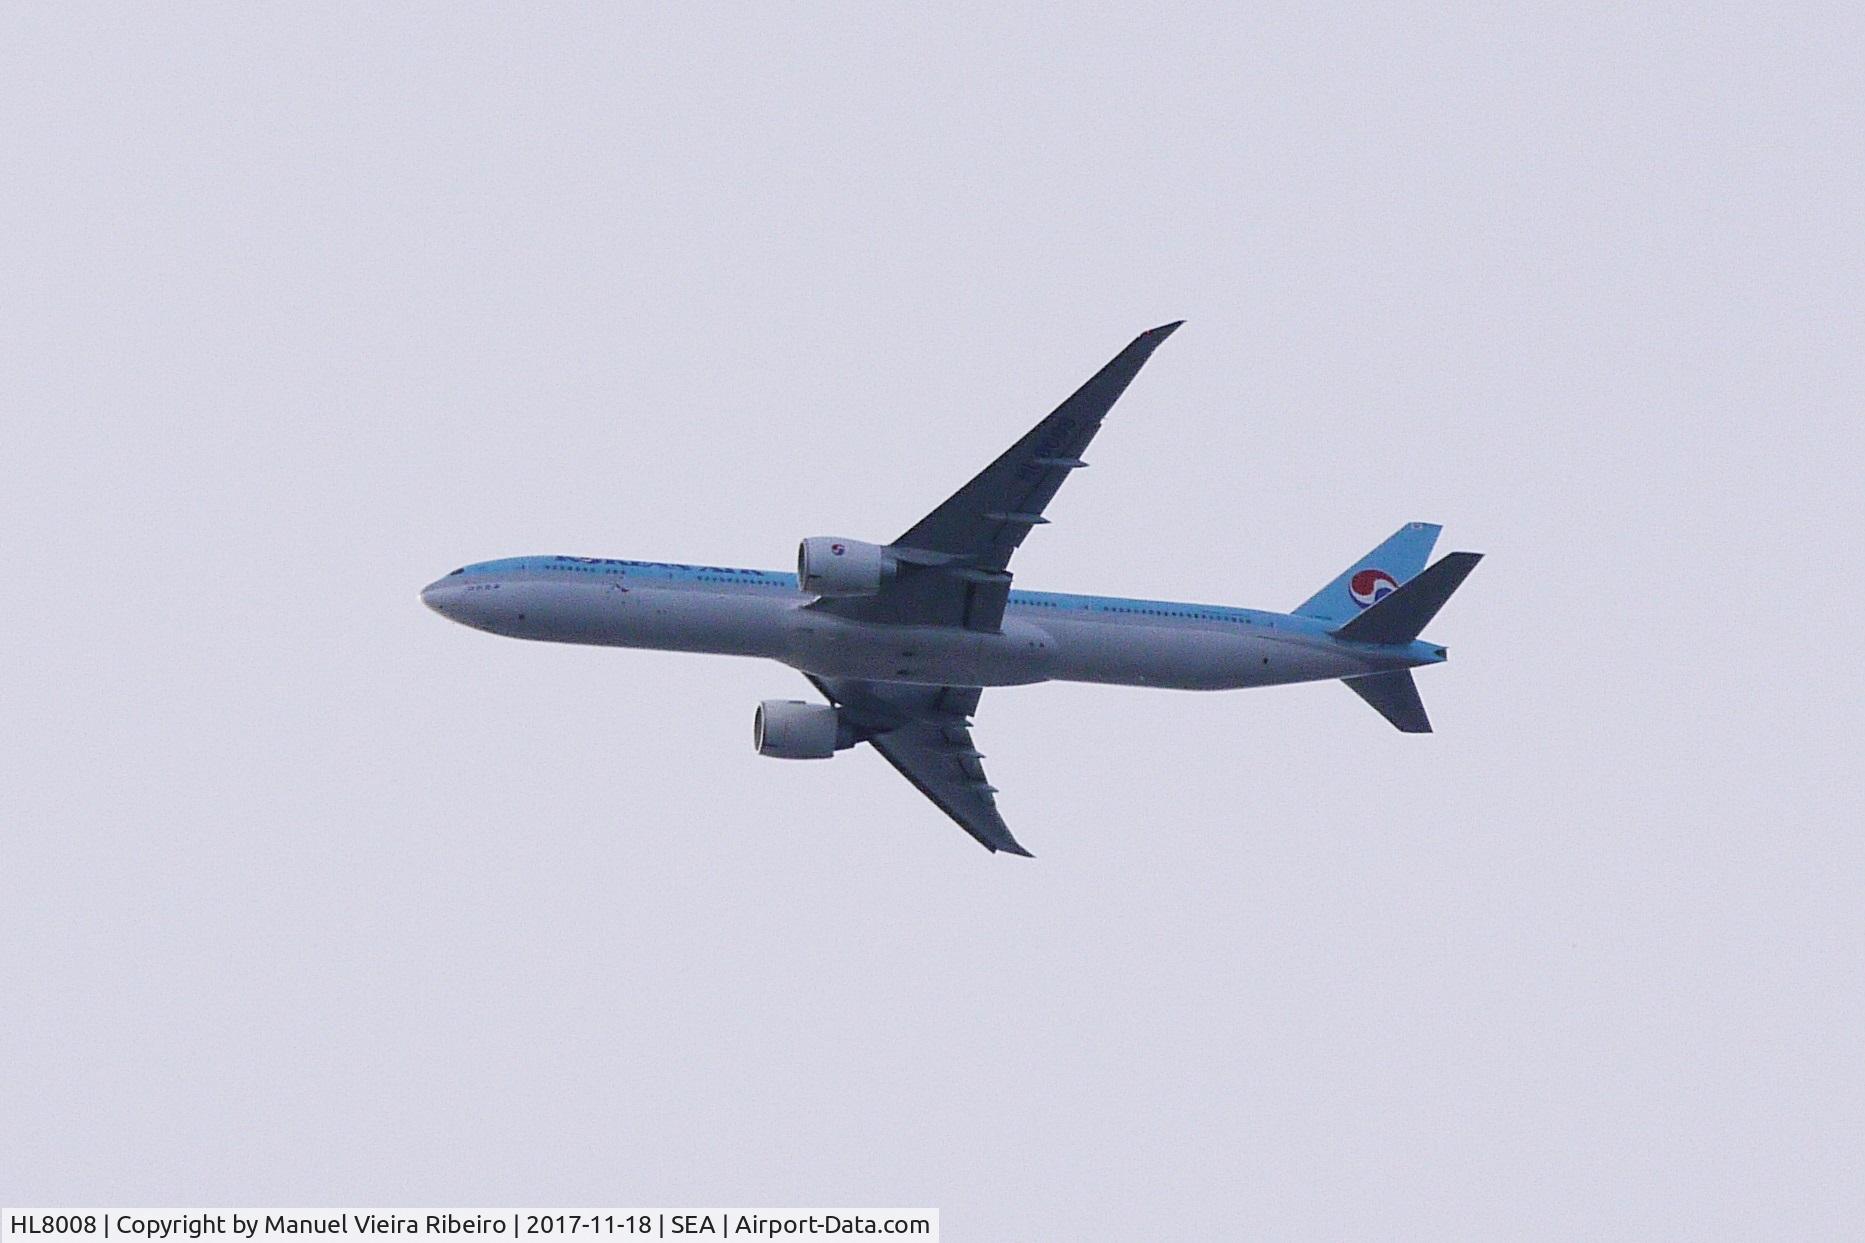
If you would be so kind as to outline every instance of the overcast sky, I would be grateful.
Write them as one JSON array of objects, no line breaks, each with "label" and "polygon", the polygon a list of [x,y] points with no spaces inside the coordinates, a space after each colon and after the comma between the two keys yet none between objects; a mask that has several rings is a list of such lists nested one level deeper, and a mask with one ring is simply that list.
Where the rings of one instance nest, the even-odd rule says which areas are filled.
[{"label": "overcast sky", "polygon": [[[1857,1237],[1865,1151],[1865,856],[1860,823],[1861,177],[1861,25],[1852,8],[1548,6],[1540,17],[1422,8],[975,8],[915,17],[877,7],[13,5],[0,18],[0,501],[8,585],[0,618],[0,1200],[10,1203],[933,1205],[952,1239],[1199,1237]],[[418,605],[417,588],[464,561],[552,552],[784,568],[802,535],[891,538],[956,488],[1143,328],[1182,317],[1014,564],[1020,586],[1290,608],[1405,520],[1445,523],[1444,547],[1490,554],[1430,632],[1453,656],[1418,679],[1439,733],[1403,737],[1333,684],[1207,695],[1061,685],[987,692],[976,732],[1027,860],[985,854],[866,748],[817,765],[761,761],[749,747],[754,702],[809,690],[778,664],[519,643],[450,625]]]}]

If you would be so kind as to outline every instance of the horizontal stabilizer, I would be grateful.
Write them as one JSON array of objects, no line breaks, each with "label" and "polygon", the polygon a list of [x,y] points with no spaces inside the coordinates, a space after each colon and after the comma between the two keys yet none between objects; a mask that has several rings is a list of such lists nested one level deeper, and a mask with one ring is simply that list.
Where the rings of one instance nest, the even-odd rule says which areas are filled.
[{"label": "horizontal stabilizer", "polygon": [[1411,671],[1403,670],[1343,679],[1346,685],[1402,732],[1413,733],[1430,733],[1432,728],[1418,692]]},{"label": "horizontal stabilizer", "polygon": [[1482,553],[1454,552],[1445,556],[1382,598],[1332,633],[1336,638],[1354,642],[1394,645],[1406,644],[1414,641],[1480,560]]}]

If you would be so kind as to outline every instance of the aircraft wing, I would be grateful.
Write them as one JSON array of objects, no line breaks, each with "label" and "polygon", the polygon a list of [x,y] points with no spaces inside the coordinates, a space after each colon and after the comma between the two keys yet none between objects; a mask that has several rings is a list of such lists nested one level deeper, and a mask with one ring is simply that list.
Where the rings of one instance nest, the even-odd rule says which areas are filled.
[{"label": "aircraft wing", "polygon": [[806,674],[821,693],[839,708],[865,739],[914,786],[986,848],[1028,857],[1030,853],[1017,842],[995,807],[995,789],[986,780],[979,753],[973,744],[968,719],[976,710],[982,691],[975,687],[944,687],[843,679],[824,679]]},{"label": "aircraft wing", "polygon": [[1006,452],[889,546],[899,568],[876,596],[822,600],[810,607],[865,620],[902,624],[937,624],[998,631],[1009,594],[1008,560],[1032,527],[1048,522],[1043,513],[1071,471],[1087,464],[1080,459],[1107,413],[1160,343],[1180,325],[1178,321],[1144,332]]}]

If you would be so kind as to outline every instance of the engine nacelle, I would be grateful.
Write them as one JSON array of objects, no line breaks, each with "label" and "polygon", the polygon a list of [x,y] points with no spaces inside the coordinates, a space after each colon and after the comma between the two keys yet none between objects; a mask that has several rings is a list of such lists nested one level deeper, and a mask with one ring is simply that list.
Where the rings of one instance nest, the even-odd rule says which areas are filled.
[{"label": "engine nacelle", "polygon": [[766,700],[759,704],[754,717],[754,745],[758,754],[774,758],[811,759],[831,757],[842,743],[842,726],[839,710],[829,705],[790,700]]},{"label": "engine nacelle", "polygon": [[798,554],[798,578],[800,590],[825,597],[856,597],[876,594],[894,570],[894,560],[881,546],[833,537],[813,537],[801,541]]}]

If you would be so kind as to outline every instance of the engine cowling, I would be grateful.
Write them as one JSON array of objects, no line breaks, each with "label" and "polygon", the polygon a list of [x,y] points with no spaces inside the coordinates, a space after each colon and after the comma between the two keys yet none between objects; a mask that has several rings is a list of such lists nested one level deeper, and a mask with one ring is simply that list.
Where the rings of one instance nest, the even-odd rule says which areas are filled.
[{"label": "engine cowling", "polygon": [[829,705],[790,700],[766,700],[758,705],[754,718],[754,746],[759,755],[776,758],[805,759],[828,758],[834,755],[841,740],[842,731],[839,711]]},{"label": "engine cowling", "polygon": [[801,591],[826,597],[857,597],[876,594],[894,570],[894,560],[881,546],[834,537],[811,537],[800,542],[798,556],[798,578]]}]

